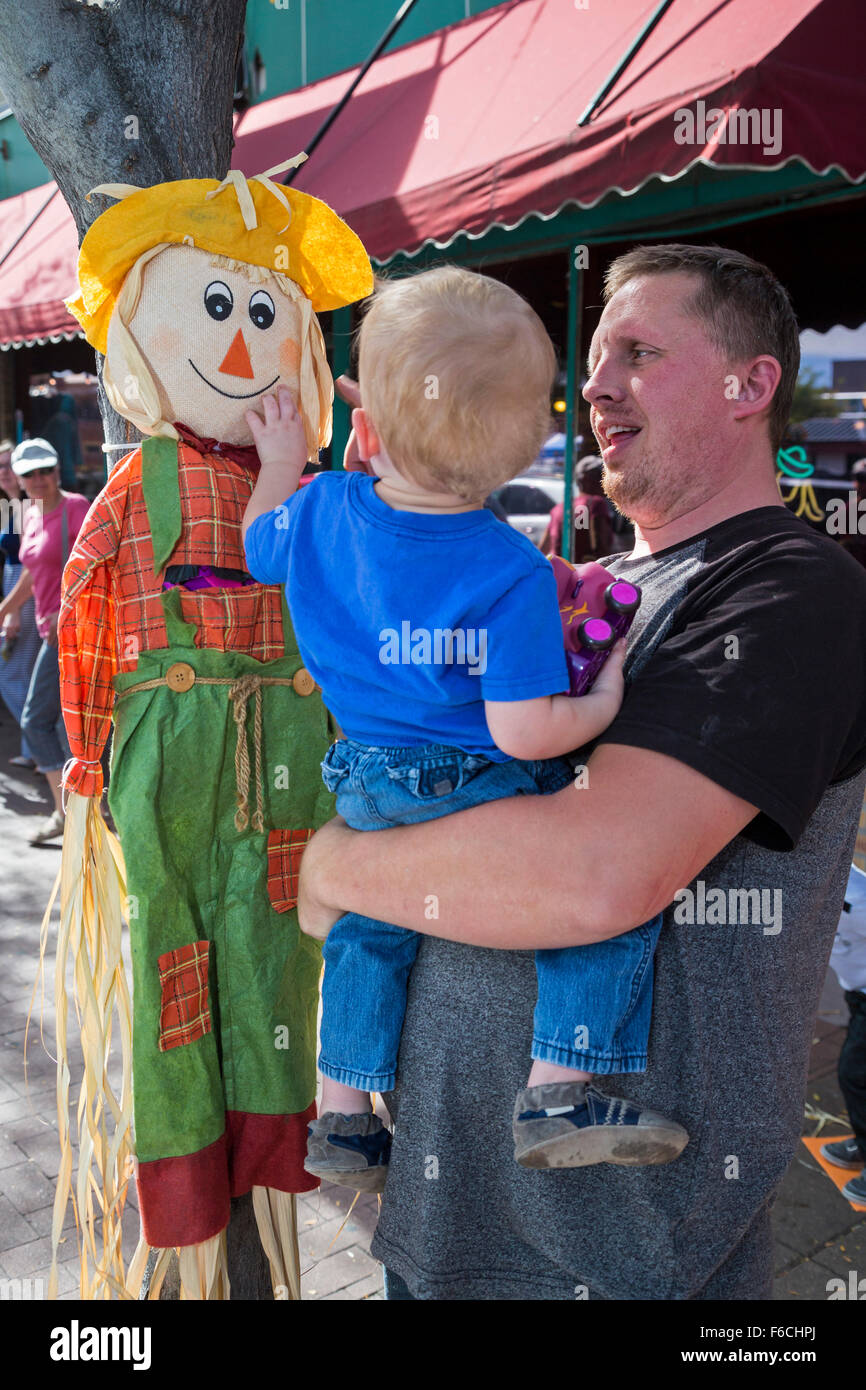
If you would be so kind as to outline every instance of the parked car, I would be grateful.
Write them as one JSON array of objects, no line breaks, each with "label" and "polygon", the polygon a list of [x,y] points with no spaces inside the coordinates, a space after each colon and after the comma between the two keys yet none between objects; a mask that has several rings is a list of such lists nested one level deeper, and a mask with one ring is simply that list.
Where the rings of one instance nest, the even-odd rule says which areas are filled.
[{"label": "parked car", "polygon": [[564,501],[564,479],[534,475],[520,475],[498,489],[491,495],[505,511],[509,524],[526,535],[536,545],[540,545],[547,528],[553,506]]}]

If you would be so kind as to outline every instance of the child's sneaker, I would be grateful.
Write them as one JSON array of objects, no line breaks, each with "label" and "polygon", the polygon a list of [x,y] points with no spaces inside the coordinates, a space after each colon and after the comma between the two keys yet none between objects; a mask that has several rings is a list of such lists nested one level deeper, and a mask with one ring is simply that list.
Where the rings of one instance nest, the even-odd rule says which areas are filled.
[{"label": "child's sneaker", "polygon": [[824,1144],[820,1150],[821,1155],[833,1165],[848,1169],[859,1169],[864,1167],[864,1161],[860,1153],[858,1141],[852,1136],[848,1138]]},{"label": "child's sneaker", "polygon": [[526,1167],[535,1168],[579,1167],[605,1162],[623,1165],[654,1165],[670,1162],[680,1154],[688,1142],[688,1133],[682,1126],[655,1112],[640,1109],[628,1101],[602,1094],[590,1084],[563,1082],[525,1088],[518,1093],[513,1122],[516,1161]]},{"label": "child's sneaker", "polygon": [[360,1191],[383,1191],[386,1180],[391,1147],[391,1134],[378,1115],[369,1113],[349,1115],[327,1112],[308,1125],[307,1155],[304,1165],[307,1172],[322,1179]]},{"label": "child's sneaker", "polygon": [[851,1179],[841,1190],[843,1196],[851,1202],[860,1205],[866,1206],[866,1166],[859,1176]]}]

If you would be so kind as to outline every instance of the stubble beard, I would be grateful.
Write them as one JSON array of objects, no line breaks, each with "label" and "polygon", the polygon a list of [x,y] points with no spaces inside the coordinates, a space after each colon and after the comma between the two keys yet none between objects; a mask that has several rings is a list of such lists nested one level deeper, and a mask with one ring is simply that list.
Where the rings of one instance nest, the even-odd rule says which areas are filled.
[{"label": "stubble beard", "polygon": [[602,487],[606,496],[627,519],[643,526],[659,526],[673,514],[688,492],[688,487],[684,480],[678,481],[675,474],[664,468],[648,453],[628,462],[624,469],[614,471],[605,466],[602,476]]}]

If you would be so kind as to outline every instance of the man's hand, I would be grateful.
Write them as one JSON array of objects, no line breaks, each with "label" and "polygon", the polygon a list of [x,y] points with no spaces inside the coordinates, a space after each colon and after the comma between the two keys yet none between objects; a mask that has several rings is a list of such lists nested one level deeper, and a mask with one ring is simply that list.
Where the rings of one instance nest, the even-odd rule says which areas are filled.
[{"label": "man's hand", "polygon": [[59,613],[50,615],[48,631],[45,638],[50,646],[57,647],[58,643],[58,627]]},{"label": "man's hand", "polygon": [[363,832],[350,830],[342,818],[337,816],[317,831],[305,849],[302,857],[298,896],[298,916],[300,929],[307,935],[319,940],[325,940],[332,926],[343,914],[343,909],[331,906],[327,900],[327,881],[326,856],[330,854],[339,857],[341,843],[345,843],[345,836],[353,838]]},{"label": "man's hand", "polygon": [[[343,458],[343,466],[346,471],[361,471],[373,477],[373,469],[370,461],[360,459],[358,440],[354,428],[349,435]],[[361,407],[361,398],[358,383],[344,374],[336,379],[335,386],[337,395],[352,408]]]}]

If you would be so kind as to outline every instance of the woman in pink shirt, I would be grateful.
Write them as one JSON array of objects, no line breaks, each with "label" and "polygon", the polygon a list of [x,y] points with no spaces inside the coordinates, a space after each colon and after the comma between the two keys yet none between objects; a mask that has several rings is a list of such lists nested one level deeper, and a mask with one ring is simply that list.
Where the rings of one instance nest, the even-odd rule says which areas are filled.
[{"label": "woman in pink shirt", "polygon": [[30,597],[34,598],[37,629],[42,640],[21,719],[21,729],[37,761],[38,768],[46,775],[56,809],[30,839],[34,844],[62,836],[64,823],[60,782],[63,765],[70,755],[61,715],[57,637],[57,624],[61,600],[61,584],[64,565],[91,503],[79,494],[62,492],[59,483],[58,457],[52,446],[44,439],[31,439],[19,444],[12,454],[12,466],[32,504],[26,512],[18,558],[23,568],[20,579],[0,607],[0,627],[8,613],[17,613]]}]

